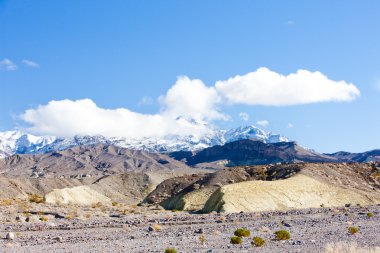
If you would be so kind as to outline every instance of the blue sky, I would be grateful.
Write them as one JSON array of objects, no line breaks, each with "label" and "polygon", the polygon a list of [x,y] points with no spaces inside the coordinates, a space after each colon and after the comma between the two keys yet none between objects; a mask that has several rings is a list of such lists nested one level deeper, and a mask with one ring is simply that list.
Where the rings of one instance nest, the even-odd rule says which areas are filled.
[{"label": "blue sky", "polygon": [[[322,152],[329,152],[341,150],[360,151],[380,148],[380,136],[378,132],[380,121],[377,111],[380,107],[380,15],[380,1],[374,1],[176,1],[14,1],[0,0],[0,132],[28,125],[19,117],[28,109],[36,110],[39,105],[47,105],[50,101],[90,99],[100,108],[110,109],[123,108],[142,114],[157,114],[169,106],[172,113],[176,104],[168,106],[167,91],[176,84],[178,76],[186,76],[190,79],[199,79],[208,87],[213,87],[217,81],[252,72],[264,67],[273,72],[286,76],[301,69],[311,72],[319,71],[330,80],[337,81],[344,80],[346,84],[353,84],[361,93],[350,101],[338,102],[334,98],[327,102],[297,103],[290,105],[269,105],[242,103],[226,99],[216,105],[219,113],[229,117],[225,120],[215,117],[209,120],[221,129],[268,120],[264,129],[283,134],[304,145]],[[249,115],[248,121],[242,120],[238,115],[243,112]],[[163,95],[166,105],[162,107]]]}]

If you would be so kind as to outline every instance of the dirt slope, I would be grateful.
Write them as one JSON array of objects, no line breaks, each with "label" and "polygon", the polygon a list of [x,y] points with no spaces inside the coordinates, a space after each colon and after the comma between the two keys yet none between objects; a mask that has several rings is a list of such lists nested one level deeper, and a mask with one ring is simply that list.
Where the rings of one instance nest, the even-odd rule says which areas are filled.
[{"label": "dirt slope", "polygon": [[45,195],[45,199],[46,203],[55,204],[67,204],[86,205],[90,205],[95,204],[99,202],[104,204],[105,203],[110,203],[110,199],[87,186],[77,186],[72,188],[56,189],[52,191]]},{"label": "dirt slope", "polygon": [[380,203],[380,194],[375,195],[334,186],[317,180],[305,175],[300,174],[288,179],[275,181],[249,181],[228,185],[218,189],[207,201],[203,210],[207,212],[215,211],[222,212],[258,211],[287,210],[294,209],[343,206],[348,203],[355,204],[367,205]]}]

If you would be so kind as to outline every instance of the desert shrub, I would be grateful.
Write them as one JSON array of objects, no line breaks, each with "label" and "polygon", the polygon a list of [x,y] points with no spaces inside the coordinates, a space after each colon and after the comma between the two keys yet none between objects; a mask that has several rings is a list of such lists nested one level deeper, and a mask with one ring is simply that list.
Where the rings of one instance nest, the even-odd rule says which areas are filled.
[{"label": "desert shrub", "polygon": [[236,236],[232,236],[230,240],[231,244],[242,244],[243,240],[242,242],[242,237]]},{"label": "desert shrub", "polygon": [[238,228],[234,233],[235,236],[242,237],[249,237],[250,235],[250,231],[248,229],[242,228]]},{"label": "desert shrub", "polygon": [[259,237],[255,236],[257,237],[253,237],[252,241],[252,245],[256,247],[261,247],[265,245],[265,240],[263,238]]},{"label": "desert shrub", "polygon": [[67,214],[65,218],[68,220],[71,220],[77,217],[77,214],[73,212],[71,212]]},{"label": "desert shrub", "polygon": [[368,214],[367,212],[367,217],[370,218],[374,217],[374,213],[370,212]]},{"label": "desert shrub", "polygon": [[45,201],[44,197],[36,194],[32,194],[29,198],[29,201],[35,203],[44,203]]},{"label": "desert shrub", "polygon": [[115,206],[113,207],[118,206],[119,206],[119,203],[117,202],[112,202],[112,206]]},{"label": "desert shrub", "polygon": [[177,253],[177,250],[173,248],[166,248],[165,251],[165,253]]},{"label": "desert shrub", "polygon": [[290,237],[290,233],[286,230],[279,230],[274,233],[276,236],[278,240],[289,240],[291,236]]},{"label": "desert shrub", "polygon": [[359,228],[355,227],[350,227],[349,226],[348,231],[350,234],[355,234],[359,232]]}]

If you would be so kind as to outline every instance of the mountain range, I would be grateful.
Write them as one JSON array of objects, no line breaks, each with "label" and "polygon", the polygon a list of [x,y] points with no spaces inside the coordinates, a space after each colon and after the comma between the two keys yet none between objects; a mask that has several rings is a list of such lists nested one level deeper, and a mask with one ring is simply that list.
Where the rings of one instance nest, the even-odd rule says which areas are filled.
[{"label": "mountain range", "polygon": [[194,151],[243,139],[250,139],[259,140],[266,143],[288,142],[289,139],[281,135],[268,132],[254,126],[244,126],[228,130],[217,130],[210,128],[205,135],[189,135],[185,136],[175,135],[167,136],[163,138],[137,138],[115,137],[108,138],[100,135],[92,136],[84,136],[78,135],[73,137],[65,138],[50,136],[36,136],[23,131],[14,131],[0,132],[0,158],[2,158],[16,154],[39,154],[53,151],[64,150],[77,146],[103,144],[116,146],[130,149],[147,151],[153,153],[165,153],[179,151]]}]

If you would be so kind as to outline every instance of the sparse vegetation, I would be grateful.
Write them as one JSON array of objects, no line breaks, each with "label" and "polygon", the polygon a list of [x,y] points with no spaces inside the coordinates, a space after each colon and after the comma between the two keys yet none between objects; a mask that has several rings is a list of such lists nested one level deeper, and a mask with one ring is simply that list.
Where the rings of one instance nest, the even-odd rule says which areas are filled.
[{"label": "sparse vegetation", "polygon": [[252,245],[256,247],[261,247],[265,245],[265,240],[263,238],[259,237],[255,236],[257,237],[253,237],[252,241]]},{"label": "sparse vegetation", "polygon": [[33,194],[29,197],[29,201],[33,203],[44,203],[45,201],[44,197],[36,194]]},{"label": "sparse vegetation", "polygon": [[165,251],[165,253],[177,253],[177,250],[173,248],[166,248]]},{"label": "sparse vegetation", "polygon": [[242,237],[236,236],[232,236],[230,240],[231,244],[242,244],[242,241],[243,243]]},{"label": "sparse vegetation", "polygon": [[276,236],[278,240],[289,240],[291,236],[290,237],[290,233],[286,230],[279,230],[274,233]]},{"label": "sparse vegetation", "polygon": [[370,248],[359,247],[356,242],[338,242],[334,243],[330,243],[326,245],[325,249],[325,253],[343,253],[341,252],[350,253],[376,253],[380,252],[380,247]]},{"label": "sparse vegetation", "polygon": [[66,219],[71,220],[77,217],[77,214],[73,212],[71,212],[66,215]]},{"label": "sparse vegetation", "polygon": [[250,235],[250,231],[248,229],[242,228],[238,228],[234,233],[235,236],[242,237],[249,237]]},{"label": "sparse vegetation", "polygon": [[368,214],[367,212],[367,217],[370,218],[374,217],[374,213],[370,212]]},{"label": "sparse vegetation", "polygon": [[201,244],[204,245],[207,241],[206,237],[204,235],[200,235],[199,238],[198,238]]},{"label": "sparse vegetation", "polygon": [[4,206],[8,206],[12,205],[12,200],[10,199],[4,199],[1,201],[1,205]]},{"label": "sparse vegetation", "polygon": [[112,202],[112,206],[114,206],[115,207],[121,205],[117,202]]},{"label": "sparse vegetation", "polygon": [[355,234],[359,232],[359,228],[353,226],[348,228],[348,233],[353,234]]}]

